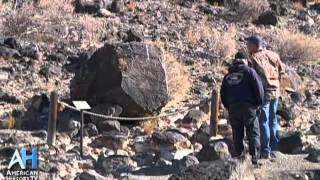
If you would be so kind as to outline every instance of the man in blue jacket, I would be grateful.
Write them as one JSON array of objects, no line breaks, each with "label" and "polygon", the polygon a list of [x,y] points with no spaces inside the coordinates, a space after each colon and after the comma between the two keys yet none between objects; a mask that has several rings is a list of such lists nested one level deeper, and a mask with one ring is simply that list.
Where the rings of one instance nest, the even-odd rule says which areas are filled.
[{"label": "man in blue jacket", "polygon": [[259,76],[257,75],[256,71],[248,66],[248,62],[243,55],[238,53],[229,70],[228,74],[224,77],[221,88],[221,98],[222,102],[225,107],[229,112],[230,121],[232,128],[234,145],[236,150],[237,156],[242,155],[244,148],[243,142],[244,136],[244,127],[246,130],[246,134],[249,141],[249,153],[252,157],[252,163],[256,165],[259,157],[260,145],[260,136],[259,121],[257,117],[259,106],[263,105],[264,92],[262,83]]}]

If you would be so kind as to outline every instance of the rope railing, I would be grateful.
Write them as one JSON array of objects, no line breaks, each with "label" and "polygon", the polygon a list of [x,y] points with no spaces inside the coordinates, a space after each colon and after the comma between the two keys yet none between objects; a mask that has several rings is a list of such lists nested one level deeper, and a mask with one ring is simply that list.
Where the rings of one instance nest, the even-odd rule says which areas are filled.
[{"label": "rope railing", "polygon": [[[132,121],[145,120],[149,120],[161,118],[178,115],[178,114],[189,111],[200,105],[200,103],[195,105],[194,105],[186,109],[176,111],[176,112],[169,113],[152,116],[146,117],[119,117],[107,115],[97,113],[88,111],[83,111],[84,114],[90,115],[101,118],[113,120],[121,120]],[[70,109],[80,112],[77,108],[66,103],[60,100],[58,100],[58,103]],[[209,101],[208,99],[205,101]]]},{"label": "rope railing", "polygon": [[92,112],[82,109],[78,109],[74,106],[68,104],[68,103],[64,102],[58,98],[56,92],[52,92],[50,98],[50,113],[48,125],[48,136],[47,141],[48,145],[54,147],[55,143],[56,132],[56,128],[58,109],[58,104],[75,111],[79,112],[81,117],[80,122],[80,154],[83,158],[83,138],[84,116],[85,114],[93,116],[110,120],[116,120],[135,121],[150,120],[162,118],[176,115],[185,112],[189,111],[194,108],[200,105],[205,101],[206,102],[211,101],[211,105],[210,128],[210,135],[213,136],[217,135],[218,111],[219,113],[219,95],[218,91],[214,89],[212,93],[212,98],[200,101],[201,102],[188,108],[169,113],[163,114],[147,117],[119,117]]}]

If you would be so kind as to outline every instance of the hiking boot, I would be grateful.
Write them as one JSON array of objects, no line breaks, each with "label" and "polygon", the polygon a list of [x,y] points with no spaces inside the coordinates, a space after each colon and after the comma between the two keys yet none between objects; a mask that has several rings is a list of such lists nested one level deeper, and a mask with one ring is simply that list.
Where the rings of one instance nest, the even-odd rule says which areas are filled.
[{"label": "hiking boot", "polygon": [[251,160],[253,165],[257,165],[258,163],[258,157],[257,156],[253,156]]},{"label": "hiking boot", "polygon": [[261,159],[270,159],[271,157],[270,158],[270,153],[261,153]]}]

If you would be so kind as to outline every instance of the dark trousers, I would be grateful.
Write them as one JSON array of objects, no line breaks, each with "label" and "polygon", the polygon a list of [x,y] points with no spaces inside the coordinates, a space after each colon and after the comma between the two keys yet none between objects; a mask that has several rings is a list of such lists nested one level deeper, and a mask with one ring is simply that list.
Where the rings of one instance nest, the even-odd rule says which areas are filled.
[{"label": "dark trousers", "polygon": [[245,133],[244,129],[246,129],[246,134],[249,141],[249,154],[256,157],[259,155],[260,147],[260,136],[259,121],[257,117],[257,108],[254,106],[247,103],[241,103],[237,104],[234,104],[230,106],[229,111],[230,121],[232,128],[234,145],[238,156],[241,155],[244,149],[243,138],[244,140],[244,133]]}]

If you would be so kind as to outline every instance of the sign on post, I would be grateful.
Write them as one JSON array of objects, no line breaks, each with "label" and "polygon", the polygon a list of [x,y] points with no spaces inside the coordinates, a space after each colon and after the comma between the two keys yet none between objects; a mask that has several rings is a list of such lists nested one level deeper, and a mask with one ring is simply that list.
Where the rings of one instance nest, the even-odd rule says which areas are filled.
[{"label": "sign on post", "polygon": [[77,109],[80,110],[80,118],[81,116],[80,125],[80,156],[83,157],[83,125],[84,121],[83,110],[90,110],[91,108],[89,104],[85,101],[74,101],[72,102]]}]

